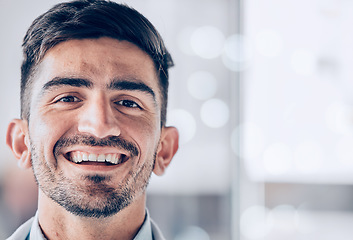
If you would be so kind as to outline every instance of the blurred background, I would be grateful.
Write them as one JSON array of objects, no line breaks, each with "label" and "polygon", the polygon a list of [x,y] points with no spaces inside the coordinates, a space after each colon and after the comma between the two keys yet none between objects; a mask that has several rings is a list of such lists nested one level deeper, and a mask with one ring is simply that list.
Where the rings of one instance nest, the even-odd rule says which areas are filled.
[{"label": "blurred background", "polygon": [[[353,219],[353,69],[350,65],[353,61],[353,31],[350,26],[353,21],[353,2],[346,0],[298,0],[294,1],[264,0],[128,0],[124,2],[140,11],[157,27],[174,59],[176,66],[171,70],[168,124],[178,126],[181,136],[180,149],[164,177],[152,177],[148,192],[148,207],[152,217],[159,225],[167,239],[182,240],[250,240],[254,239],[273,240],[351,239]],[[26,30],[34,19],[59,1],[53,0],[0,0],[0,27],[1,31],[0,60],[0,138],[0,239],[6,238],[24,221],[35,213],[36,205],[36,188],[31,171],[18,170],[15,160],[5,144],[5,135],[8,122],[13,118],[19,118],[19,87],[21,56],[21,42]]]}]

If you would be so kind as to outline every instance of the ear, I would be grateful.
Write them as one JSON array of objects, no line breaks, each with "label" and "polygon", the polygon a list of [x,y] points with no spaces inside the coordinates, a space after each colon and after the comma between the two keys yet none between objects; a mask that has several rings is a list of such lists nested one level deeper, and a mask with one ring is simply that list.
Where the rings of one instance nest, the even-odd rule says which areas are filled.
[{"label": "ear", "polygon": [[12,151],[14,155],[18,160],[18,166],[23,169],[26,169],[31,167],[31,157],[29,141],[28,132],[28,125],[27,121],[19,119],[13,119],[8,126],[6,137],[6,142]]},{"label": "ear", "polygon": [[160,142],[158,147],[155,164],[153,172],[157,175],[160,176],[164,174],[166,168],[167,168],[176,152],[177,152],[179,145],[179,134],[176,128],[174,127],[163,127],[162,129]]}]

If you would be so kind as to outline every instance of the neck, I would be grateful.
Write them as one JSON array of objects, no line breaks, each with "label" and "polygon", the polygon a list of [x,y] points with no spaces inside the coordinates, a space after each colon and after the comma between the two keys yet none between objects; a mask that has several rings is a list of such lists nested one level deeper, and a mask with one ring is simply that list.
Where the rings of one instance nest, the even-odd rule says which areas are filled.
[{"label": "neck", "polygon": [[70,239],[74,240],[83,239],[99,239],[120,240],[133,239],[143,223],[145,216],[145,193],[135,199],[131,204],[116,214],[112,216],[104,218],[90,218],[77,216],[67,211],[49,198],[42,192],[39,191],[39,198],[38,210],[39,218],[39,224],[46,238],[51,240],[62,239]]}]

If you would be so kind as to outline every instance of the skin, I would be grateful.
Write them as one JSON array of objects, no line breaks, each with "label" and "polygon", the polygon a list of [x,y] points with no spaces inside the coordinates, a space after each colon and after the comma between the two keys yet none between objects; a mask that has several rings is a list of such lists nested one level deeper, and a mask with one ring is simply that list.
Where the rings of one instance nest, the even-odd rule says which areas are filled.
[{"label": "skin", "polygon": [[[48,239],[133,239],[144,220],[145,214],[146,186],[152,171],[158,175],[162,175],[178,148],[178,131],[172,127],[160,127],[161,99],[156,71],[152,60],[148,55],[132,43],[104,37],[97,39],[71,40],[59,44],[47,52],[36,73],[32,90],[29,121],[15,118],[9,125],[6,139],[15,156],[19,159],[19,165],[26,169],[32,167],[39,186],[39,200],[38,204],[39,222],[43,232]],[[107,196],[109,191],[120,195],[123,189],[128,189],[131,195],[127,205],[116,213],[105,216],[81,216],[70,211],[53,196],[58,192],[66,192],[64,200],[78,203],[85,209],[101,209],[111,201]],[[70,156],[78,152],[101,154],[116,154],[124,156],[124,162],[113,166],[102,163],[77,164],[70,161]],[[88,136],[98,141],[114,137],[119,137],[136,148],[136,153],[122,146],[90,146],[83,142],[72,142],[58,148],[57,143],[63,139],[73,139],[74,136]],[[74,86],[67,82],[76,82]]]}]

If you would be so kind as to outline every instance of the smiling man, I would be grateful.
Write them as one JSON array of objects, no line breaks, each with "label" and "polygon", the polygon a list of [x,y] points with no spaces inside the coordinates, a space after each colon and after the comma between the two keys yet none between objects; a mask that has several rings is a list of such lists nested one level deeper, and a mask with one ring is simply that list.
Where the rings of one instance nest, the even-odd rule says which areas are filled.
[{"label": "smiling man", "polygon": [[162,235],[146,210],[146,187],[153,171],[156,175],[162,175],[178,149],[178,133],[175,127],[165,127],[168,84],[168,68],[174,64],[160,36],[151,23],[138,12],[127,6],[107,1],[82,0],[58,4],[35,20],[26,34],[23,44],[24,60],[22,65],[21,86],[21,119],[14,119],[9,125],[6,140],[22,168],[32,168],[39,187],[39,198],[37,214],[17,230],[9,239],[51,239],[134,239],[138,240],[163,239]]}]

